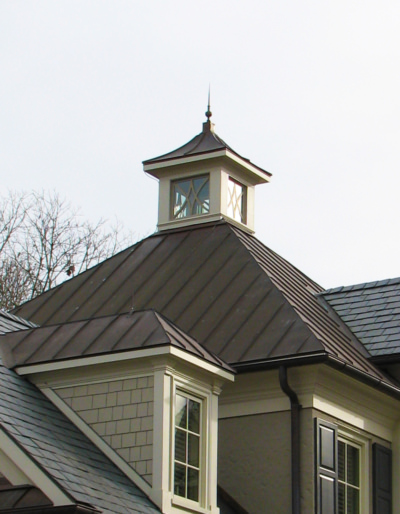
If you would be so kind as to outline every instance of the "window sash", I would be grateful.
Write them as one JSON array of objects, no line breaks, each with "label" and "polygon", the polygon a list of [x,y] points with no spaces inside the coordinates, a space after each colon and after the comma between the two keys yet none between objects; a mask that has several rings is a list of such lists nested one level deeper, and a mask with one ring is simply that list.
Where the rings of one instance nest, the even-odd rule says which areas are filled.
[{"label": "window sash", "polygon": [[360,473],[361,448],[350,442],[339,437],[338,442],[338,514],[360,514],[360,499],[361,489],[360,484],[361,480]]},{"label": "window sash", "polygon": [[202,400],[188,395],[184,392],[177,390],[175,396],[174,434],[173,481],[174,482],[173,489],[175,495],[200,503],[201,495],[202,446]]}]

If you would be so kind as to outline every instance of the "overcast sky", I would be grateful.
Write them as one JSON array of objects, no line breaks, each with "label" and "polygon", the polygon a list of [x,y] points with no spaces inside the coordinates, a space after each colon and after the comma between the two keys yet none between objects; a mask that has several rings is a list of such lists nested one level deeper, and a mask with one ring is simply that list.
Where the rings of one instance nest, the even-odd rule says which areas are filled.
[{"label": "overcast sky", "polygon": [[274,174],[270,184],[256,187],[256,236],[326,288],[400,276],[399,216],[400,212],[400,2],[390,1],[315,0],[177,1],[0,0],[0,194],[9,190],[57,190],[94,222],[99,218],[118,219],[139,238],[155,232],[157,219],[157,182],[143,173],[141,161],[177,148],[201,131],[210,83],[211,105],[216,131],[235,151]]}]

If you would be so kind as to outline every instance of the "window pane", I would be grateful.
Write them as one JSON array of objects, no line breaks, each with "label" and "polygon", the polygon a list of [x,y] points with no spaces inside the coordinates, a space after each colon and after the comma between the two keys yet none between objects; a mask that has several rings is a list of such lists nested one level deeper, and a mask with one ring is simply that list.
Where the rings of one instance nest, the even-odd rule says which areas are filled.
[{"label": "window pane", "polygon": [[200,433],[200,403],[192,400],[189,400],[189,427],[188,425],[189,430],[198,434]]},{"label": "window pane", "polygon": [[344,484],[340,483],[338,485],[338,514],[346,514],[345,505],[345,488]]},{"label": "window pane", "polygon": [[178,181],[172,183],[172,194],[173,200],[172,213],[173,219],[180,219],[188,216],[205,214],[209,212],[209,177],[207,174],[206,176],[196,177],[189,179]]},{"label": "window pane", "polygon": [[189,434],[188,439],[188,464],[192,466],[199,467],[199,438],[197,435]]},{"label": "window pane", "polygon": [[187,456],[186,458],[187,453],[186,450],[187,432],[184,431],[179,429],[176,429],[175,434],[175,460],[177,460],[183,463],[187,463]]},{"label": "window pane", "polygon": [[353,446],[347,445],[347,483],[352,485],[359,486],[359,450]]},{"label": "window pane", "polygon": [[201,458],[201,442],[200,438],[201,416],[201,402],[189,398],[177,392],[175,396],[175,445],[174,452],[175,456],[174,461],[174,493],[183,497],[198,501],[199,495],[200,464]]},{"label": "window pane", "polygon": [[180,496],[185,497],[186,497],[186,470],[185,466],[178,464],[175,463],[174,482],[174,493]]},{"label": "window pane", "polygon": [[187,497],[192,500],[197,501],[199,500],[199,471],[191,468],[188,468],[188,480]]},{"label": "window pane", "polygon": [[339,440],[338,445],[338,474],[339,480],[345,481],[345,444]]},{"label": "window pane", "polygon": [[176,408],[175,421],[175,425],[184,428],[188,427],[187,426],[187,400],[184,396],[176,395]]},{"label": "window pane", "polygon": [[228,216],[239,222],[246,223],[245,208],[246,187],[233,180],[229,177],[228,184],[228,199],[227,212]]},{"label": "window pane", "polygon": [[346,514],[358,514],[359,512],[359,490],[348,486],[347,489],[347,509]]}]

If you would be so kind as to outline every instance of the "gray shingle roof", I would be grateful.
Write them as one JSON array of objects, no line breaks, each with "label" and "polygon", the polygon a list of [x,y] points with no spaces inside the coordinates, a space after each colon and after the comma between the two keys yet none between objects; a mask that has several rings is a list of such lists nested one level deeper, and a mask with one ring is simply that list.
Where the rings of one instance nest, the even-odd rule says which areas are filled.
[{"label": "gray shingle roof", "polygon": [[0,346],[5,356],[4,360],[8,367],[33,364],[127,351],[146,348],[170,345],[183,350],[226,370],[233,372],[232,368],[203,347],[195,340],[183,332],[179,328],[157,313],[151,310],[147,310],[66,323],[59,325],[53,325],[9,333],[0,338]]},{"label": "gray shingle roof", "polygon": [[18,330],[22,330],[28,328],[32,328],[38,326],[33,323],[10,313],[5,312],[4,310],[0,309],[0,335],[10,332]]},{"label": "gray shingle roof", "polygon": [[332,289],[323,292],[322,295],[325,299],[358,338],[373,357],[382,357],[391,355],[400,354],[400,278],[391,279]]},{"label": "gray shingle roof", "polygon": [[0,362],[0,425],[33,460],[77,503],[92,505],[108,514],[124,514],[128,513],[155,514],[161,513],[144,494],[112,463],[34,386],[14,372],[4,367]]}]

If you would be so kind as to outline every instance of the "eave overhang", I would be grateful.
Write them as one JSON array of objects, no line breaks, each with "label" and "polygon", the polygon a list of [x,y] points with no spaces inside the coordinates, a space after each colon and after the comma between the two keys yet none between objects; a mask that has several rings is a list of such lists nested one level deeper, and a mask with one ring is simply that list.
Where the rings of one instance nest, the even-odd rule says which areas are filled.
[{"label": "eave overhang", "polygon": [[276,369],[281,366],[290,367],[302,366],[316,364],[325,364],[346,374],[400,401],[400,388],[392,383],[373,376],[338,358],[326,352],[316,352],[311,354],[297,355],[287,357],[286,356],[269,359],[254,361],[243,362],[232,365],[238,374],[271,369]]},{"label": "eave overhang", "polygon": [[190,164],[196,162],[221,158],[234,163],[240,167],[242,171],[248,175],[251,175],[254,185],[261,184],[269,182],[272,175],[271,173],[255,165],[235,152],[228,148],[224,148],[200,153],[192,154],[178,158],[176,157],[167,158],[159,160],[153,160],[143,161],[143,167],[144,171],[157,178],[161,177],[163,173],[159,171],[172,167]]},{"label": "eave overhang", "polygon": [[15,371],[22,376],[26,375],[29,376],[62,370],[94,366],[141,359],[148,359],[165,356],[170,356],[180,360],[227,381],[234,381],[235,372],[232,367],[230,371],[212,364],[188,352],[175,347],[171,345],[165,345],[152,348],[140,349],[123,352],[116,352],[98,355],[62,360],[41,363],[14,367]]}]

